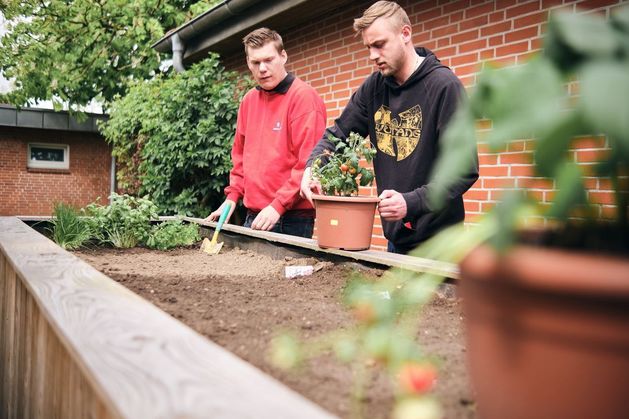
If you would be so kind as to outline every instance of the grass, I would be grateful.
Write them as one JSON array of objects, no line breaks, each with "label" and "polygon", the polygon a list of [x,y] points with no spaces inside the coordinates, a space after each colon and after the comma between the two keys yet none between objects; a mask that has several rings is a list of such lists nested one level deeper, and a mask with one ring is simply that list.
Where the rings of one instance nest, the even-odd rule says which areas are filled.
[{"label": "grass", "polygon": [[51,220],[52,226],[51,231],[53,240],[62,248],[70,250],[80,248],[92,238],[91,229],[86,221],[80,217],[78,210],[71,206],[63,203],[55,204],[53,220]]}]

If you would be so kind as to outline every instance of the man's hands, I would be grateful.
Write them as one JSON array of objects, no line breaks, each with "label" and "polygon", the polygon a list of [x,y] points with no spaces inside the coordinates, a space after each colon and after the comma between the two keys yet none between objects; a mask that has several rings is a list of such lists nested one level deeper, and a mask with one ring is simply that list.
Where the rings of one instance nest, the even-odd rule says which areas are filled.
[{"label": "man's hands", "polygon": [[[255,230],[263,230],[267,231],[272,229],[279,219],[281,215],[270,205],[260,211],[252,223],[251,228]],[[209,216],[204,219],[207,221],[217,221],[219,218],[225,205],[230,204],[231,208],[229,213],[225,221],[227,223],[236,207],[236,203],[231,200],[225,200],[218,209],[212,212]]]},{"label": "man's hands", "polygon": [[311,168],[309,167],[304,170],[302,178],[300,189],[300,196],[310,202],[314,206],[312,199],[313,192],[317,194],[321,194],[322,192],[321,184],[318,181],[313,179],[311,175]]},{"label": "man's hands", "polygon": [[255,218],[252,223],[251,228],[254,230],[262,230],[267,231],[271,230],[278,221],[281,215],[270,205],[261,210]]},{"label": "man's hands", "polygon": [[400,220],[406,217],[408,211],[406,202],[401,193],[394,190],[385,190],[379,195],[380,201],[377,207],[382,218],[388,221],[393,221]]},{"label": "man's hands", "polygon": [[218,209],[212,212],[209,216],[204,219],[207,221],[217,221],[219,218],[225,205],[229,204],[230,205],[231,205],[230,211],[226,219],[225,218],[225,223],[228,223],[228,221],[233,213],[236,207],[236,203],[234,201],[230,200],[225,200]]}]

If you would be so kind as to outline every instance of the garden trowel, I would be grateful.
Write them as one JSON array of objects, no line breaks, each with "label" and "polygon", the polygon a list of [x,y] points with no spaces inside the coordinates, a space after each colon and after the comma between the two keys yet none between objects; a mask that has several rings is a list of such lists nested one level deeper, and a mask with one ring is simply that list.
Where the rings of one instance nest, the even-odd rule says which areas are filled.
[{"label": "garden trowel", "polygon": [[211,241],[206,237],[203,241],[200,250],[208,254],[213,255],[218,254],[223,246],[223,242],[218,243],[218,235],[230,211],[231,205],[228,203],[226,203],[223,209],[217,224],[214,231]]}]

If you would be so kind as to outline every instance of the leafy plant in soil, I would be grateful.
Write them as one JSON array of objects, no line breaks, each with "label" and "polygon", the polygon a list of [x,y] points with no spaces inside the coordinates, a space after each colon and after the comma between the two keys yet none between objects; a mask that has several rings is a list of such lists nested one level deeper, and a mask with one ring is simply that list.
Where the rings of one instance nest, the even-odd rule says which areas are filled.
[{"label": "leafy plant in soil", "polygon": [[116,194],[111,195],[111,204],[103,206],[93,202],[79,211],[68,205],[62,203],[55,205],[55,216],[52,221],[53,226],[51,230],[54,241],[64,248],[69,249],[75,249],[90,241],[102,244],[111,245],[118,248],[129,248],[141,245],[160,250],[165,250],[179,246],[191,245],[200,240],[198,224],[184,224],[180,218],[156,224],[151,227],[151,222],[157,218],[156,205],[148,199]]},{"label": "leafy plant in soil", "polygon": [[119,195],[114,193],[111,197],[111,205],[103,206],[94,203],[90,204],[83,210],[88,217],[89,222],[97,240],[101,243],[111,244],[115,247],[130,248],[147,241],[151,227],[150,221],[157,218],[157,208],[155,204],[146,198],[140,198],[127,195]]},{"label": "leafy plant in soil", "polygon": [[85,219],[81,217],[79,211],[72,206],[62,203],[56,203],[54,209],[53,217],[51,221],[52,227],[49,231],[51,232],[53,240],[64,249],[76,249],[81,247],[92,238],[92,231],[89,222]]},{"label": "leafy plant in soil", "polygon": [[199,227],[197,224],[184,224],[181,219],[176,219],[161,223],[152,227],[146,242],[147,247],[160,250],[165,250],[180,246],[184,246],[191,245],[200,240]]},{"label": "leafy plant in soil", "polygon": [[358,134],[351,132],[346,142],[330,134],[328,138],[335,146],[335,151],[331,152],[327,150],[321,155],[315,158],[312,165],[312,177],[320,182],[324,194],[329,195],[351,196],[358,194],[359,186],[370,186],[375,178],[372,169],[360,166],[360,162],[363,158],[367,163],[371,163],[377,151],[370,146],[370,142]]}]

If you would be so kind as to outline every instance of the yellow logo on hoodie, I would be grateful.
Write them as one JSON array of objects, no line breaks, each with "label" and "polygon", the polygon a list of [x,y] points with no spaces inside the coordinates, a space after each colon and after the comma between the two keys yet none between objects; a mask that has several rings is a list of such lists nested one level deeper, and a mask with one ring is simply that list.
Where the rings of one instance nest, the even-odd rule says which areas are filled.
[{"label": "yellow logo on hoodie", "polygon": [[419,143],[421,134],[422,122],[422,112],[420,106],[417,105],[399,114],[399,118],[392,118],[390,109],[386,106],[382,105],[374,114],[376,137],[377,135],[377,146],[380,151],[391,156],[396,156],[395,150],[392,144],[395,142],[397,153],[397,161],[405,160],[415,149]]}]

